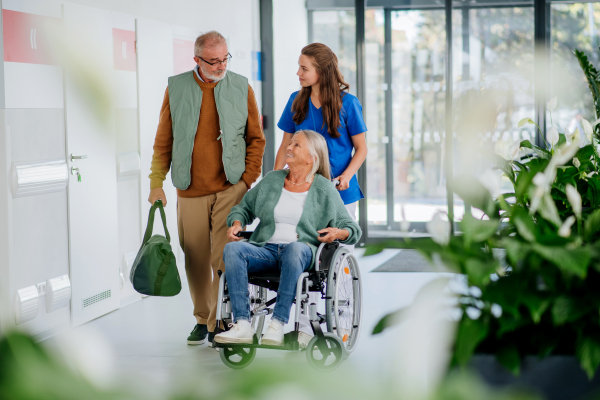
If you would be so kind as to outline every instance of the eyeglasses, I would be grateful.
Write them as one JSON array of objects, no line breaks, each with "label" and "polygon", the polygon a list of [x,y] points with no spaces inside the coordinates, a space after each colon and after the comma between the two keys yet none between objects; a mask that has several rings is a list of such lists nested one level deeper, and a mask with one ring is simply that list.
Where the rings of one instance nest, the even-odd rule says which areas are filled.
[{"label": "eyeglasses", "polygon": [[221,64],[225,65],[232,57],[232,56],[229,52],[227,56],[225,59],[213,62],[209,62],[205,60],[201,57],[199,56],[195,56],[197,57],[204,62],[212,66],[216,64]]}]

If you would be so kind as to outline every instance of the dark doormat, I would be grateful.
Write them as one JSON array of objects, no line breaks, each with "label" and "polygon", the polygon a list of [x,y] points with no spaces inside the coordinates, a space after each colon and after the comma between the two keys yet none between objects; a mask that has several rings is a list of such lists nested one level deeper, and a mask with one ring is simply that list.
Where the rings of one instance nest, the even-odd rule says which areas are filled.
[{"label": "dark doormat", "polygon": [[371,271],[374,272],[448,272],[440,267],[432,265],[427,259],[416,250],[401,250],[398,254],[393,257],[383,264]]}]

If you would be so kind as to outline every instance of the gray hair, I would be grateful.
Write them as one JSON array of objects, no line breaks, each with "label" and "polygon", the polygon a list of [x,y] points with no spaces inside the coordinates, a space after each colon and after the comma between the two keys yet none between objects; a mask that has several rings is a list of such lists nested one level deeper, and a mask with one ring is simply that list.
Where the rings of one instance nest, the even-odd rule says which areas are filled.
[{"label": "gray hair", "polygon": [[213,47],[218,45],[227,44],[225,37],[218,32],[213,30],[205,33],[197,37],[194,48],[194,55],[197,57],[201,56],[204,49],[208,47],[208,48]]},{"label": "gray hair", "polygon": [[310,181],[314,178],[315,174],[319,174],[329,180],[331,179],[329,158],[328,155],[328,148],[327,143],[321,134],[311,130],[301,130],[296,132],[296,134],[303,134],[307,140],[309,153],[313,158],[314,162],[311,170],[307,177],[307,181]]}]

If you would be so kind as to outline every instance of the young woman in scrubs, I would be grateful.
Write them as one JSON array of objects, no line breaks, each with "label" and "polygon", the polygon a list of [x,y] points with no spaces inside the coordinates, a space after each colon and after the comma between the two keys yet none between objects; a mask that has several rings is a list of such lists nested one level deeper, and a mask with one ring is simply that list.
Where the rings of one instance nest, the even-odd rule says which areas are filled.
[{"label": "young woman in scrubs", "polygon": [[292,94],[278,123],[278,127],[284,131],[284,137],[277,153],[274,169],[283,169],[285,165],[285,152],[295,132],[306,129],[318,132],[327,140],[332,178],[340,181],[338,190],[351,217],[356,221],[357,202],[364,197],[357,180],[356,173],[366,158],[367,150],[365,135],[367,129],[362,114],[362,106],[356,97],[348,93],[349,85],[345,82],[339,69],[337,56],[325,44],[313,43],[303,48],[299,60],[299,68],[297,73],[302,89]]}]

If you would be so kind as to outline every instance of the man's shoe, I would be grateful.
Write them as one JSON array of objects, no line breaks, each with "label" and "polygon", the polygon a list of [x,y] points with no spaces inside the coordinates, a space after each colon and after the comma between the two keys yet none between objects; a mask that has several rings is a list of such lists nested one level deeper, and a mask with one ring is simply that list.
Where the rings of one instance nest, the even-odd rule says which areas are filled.
[{"label": "man's shoe", "polygon": [[282,323],[276,320],[272,320],[268,328],[266,333],[262,336],[261,345],[278,346],[282,346],[284,342],[284,338],[283,325]]},{"label": "man's shoe", "polygon": [[199,345],[204,344],[208,333],[207,326],[207,325],[203,324],[197,324],[191,333],[187,340],[188,345]]},{"label": "man's shoe", "polygon": [[214,340],[215,334],[214,332],[208,332],[208,342],[209,346],[212,345]]},{"label": "man's shoe", "polygon": [[249,321],[241,320],[234,324],[229,324],[230,330],[218,334],[214,336],[214,341],[220,343],[244,343],[253,344],[253,339],[254,333],[251,325]]}]

